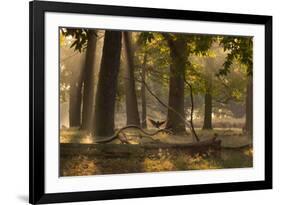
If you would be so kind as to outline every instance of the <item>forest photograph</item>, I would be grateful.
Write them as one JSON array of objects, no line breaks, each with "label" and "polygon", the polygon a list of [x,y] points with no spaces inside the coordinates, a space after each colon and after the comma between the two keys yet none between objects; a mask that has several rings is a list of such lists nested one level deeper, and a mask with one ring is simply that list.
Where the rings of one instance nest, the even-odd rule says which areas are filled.
[{"label": "forest photograph", "polygon": [[59,176],[75,176],[141,173],[172,171],[182,171],[239,168],[253,168],[253,36],[237,36],[214,34],[175,33],[171,32],[111,30],[84,28],[60,27],[58,31],[59,39],[59,133]]}]

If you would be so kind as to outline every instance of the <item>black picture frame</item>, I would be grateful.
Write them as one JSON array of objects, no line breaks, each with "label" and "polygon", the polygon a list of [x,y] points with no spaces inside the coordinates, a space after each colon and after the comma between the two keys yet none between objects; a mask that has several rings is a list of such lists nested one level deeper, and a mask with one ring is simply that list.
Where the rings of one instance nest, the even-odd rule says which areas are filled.
[{"label": "black picture frame", "polygon": [[[30,29],[29,33],[30,51],[30,86],[30,106],[29,110],[30,134],[30,140],[29,149],[30,153],[29,178],[29,203],[35,204],[98,200],[115,199],[145,197],[176,195],[223,192],[268,189],[272,188],[272,16],[253,15],[191,11],[148,8],[143,8],[116,6],[110,6],[86,4],[34,1],[29,3],[30,19]],[[45,104],[44,55],[44,16],[45,12],[55,12],[83,14],[97,14],[117,16],[147,17],[154,18],[192,20],[202,21],[236,23],[257,24],[265,26],[265,111],[265,176],[265,180],[261,181],[255,181],[228,183],[188,185],[146,188],[125,189],[115,190],[62,193],[45,193],[45,168],[44,153],[45,149],[44,145],[45,121]]]}]

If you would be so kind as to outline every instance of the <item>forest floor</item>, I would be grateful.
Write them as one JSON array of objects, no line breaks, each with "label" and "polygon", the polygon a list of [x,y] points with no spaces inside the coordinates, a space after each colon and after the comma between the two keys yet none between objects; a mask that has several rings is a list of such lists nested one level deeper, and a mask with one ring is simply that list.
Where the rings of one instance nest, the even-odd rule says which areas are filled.
[{"label": "forest floor", "polygon": [[[178,144],[189,143],[193,142],[192,136],[178,135],[171,135],[160,133],[152,137],[147,136],[139,139],[139,131],[132,129],[126,132],[132,145],[117,145],[121,142],[115,140],[109,144],[93,144],[93,139],[86,133],[72,128],[61,130],[60,135],[60,176],[78,176],[104,174],[138,173],[145,172],[174,171],[215,169],[232,168],[244,168],[253,166],[253,150],[251,146],[242,147],[245,145],[251,144],[252,140],[247,136],[242,134],[241,129],[234,128],[232,129],[216,129],[209,131],[198,129],[197,132],[202,141],[213,138],[216,135],[222,142],[222,149],[218,151],[208,150],[202,153],[194,153],[184,148],[163,148],[145,149],[137,144],[143,145],[161,142],[161,143]],[[149,133],[154,130],[148,130]]]}]

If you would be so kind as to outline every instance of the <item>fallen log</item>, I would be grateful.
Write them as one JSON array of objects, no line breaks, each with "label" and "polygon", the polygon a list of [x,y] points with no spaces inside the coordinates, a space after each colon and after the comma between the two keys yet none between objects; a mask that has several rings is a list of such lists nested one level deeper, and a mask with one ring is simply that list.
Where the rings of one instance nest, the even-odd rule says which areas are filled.
[{"label": "fallen log", "polygon": [[144,156],[147,151],[151,151],[161,149],[176,149],[183,150],[187,153],[191,154],[205,152],[211,149],[214,150],[219,150],[221,147],[221,140],[214,138],[198,142],[188,143],[174,144],[158,142],[154,142],[143,144],[87,144],[65,143],[60,143],[60,157],[67,157],[77,155],[97,156],[116,157],[124,157],[133,156],[138,157]]}]

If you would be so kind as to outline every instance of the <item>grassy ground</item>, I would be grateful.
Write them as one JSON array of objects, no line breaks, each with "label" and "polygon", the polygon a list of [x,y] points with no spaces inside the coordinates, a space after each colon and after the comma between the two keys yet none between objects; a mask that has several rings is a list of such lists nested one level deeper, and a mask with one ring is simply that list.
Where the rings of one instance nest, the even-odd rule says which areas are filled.
[{"label": "grassy ground", "polygon": [[[71,150],[71,154],[61,149],[60,166],[60,176],[78,176],[104,174],[138,173],[143,172],[175,171],[212,169],[235,168],[239,168],[252,167],[253,163],[253,159],[252,154],[253,150],[249,147],[244,148],[222,148],[220,151],[208,150],[202,153],[192,153],[183,148],[179,149],[171,148],[162,149],[160,148],[145,150],[142,154],[136,153],[133,155],[123,154],[117,150],[118,151],[113,153],[109,150],[103,150],[97,154],[90,154],[90,152],[83,152]],[[207,139],[214,136],[215,132],[222,141],[223,146],[231,147],[235,147],[250,143],[249,137],[242,135],[241,131],[237,129],[228,129],[226,130],[218,129],[211,131],[202,131],[198,130],[199,135],[202,140]],[[191,137],[181,136],[169,136],[165,134],[160,134],[152,138],[143,138],[140,143],[139,138],[134,137],[137,133],[131,130],[127,133],[130,137],[131,142],[135,144],[141,143],[142,144],[149,143],[156,139],[166,143],[185,143],[193,141]],[[92,138],[86,133],[74,129],[61,130],[61,143],[92,144]],[[119,144],[118,140],[112,143]],[[139,145],[130,145],[134,147]]]}]

